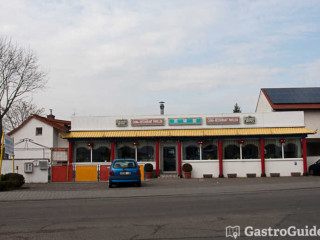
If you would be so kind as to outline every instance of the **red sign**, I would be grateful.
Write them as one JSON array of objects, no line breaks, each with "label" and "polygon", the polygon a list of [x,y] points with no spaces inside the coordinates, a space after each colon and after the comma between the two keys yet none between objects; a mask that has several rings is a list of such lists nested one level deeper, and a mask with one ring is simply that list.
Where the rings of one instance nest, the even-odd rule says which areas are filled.
[{"label": "red sign", "polygon": [[205,119],[207,120],[206,121],[207,125],[225,125],[240,124],[240,118],[238,117],[209,117]]},{"label": "red sign", "polygon": [[133,127],[136,126],[164,126],[165,124],[165,120],[162,118],[155,118],[153,119],[131,119],[131,124]]}]

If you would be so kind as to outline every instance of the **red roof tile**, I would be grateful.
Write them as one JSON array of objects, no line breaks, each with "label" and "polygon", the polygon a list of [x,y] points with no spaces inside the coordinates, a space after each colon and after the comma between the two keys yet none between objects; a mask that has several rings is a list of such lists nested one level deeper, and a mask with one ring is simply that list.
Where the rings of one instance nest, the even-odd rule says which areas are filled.
[{"label": "red roof tile", "polygon": [[8,135],[11,135],[20,129],[33,118],[38,120],[60,131],[65,132],[70,131],[71,121],[54,119],[47,118],[39,116],[39,115],[34,114],[32,115],[31,115],[15,129],[8,133]]}]

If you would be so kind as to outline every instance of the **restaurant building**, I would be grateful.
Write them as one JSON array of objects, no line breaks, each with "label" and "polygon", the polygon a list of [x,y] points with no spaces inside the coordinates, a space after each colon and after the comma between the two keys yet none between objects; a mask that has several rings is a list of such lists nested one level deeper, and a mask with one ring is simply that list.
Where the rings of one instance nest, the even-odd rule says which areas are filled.
[{"label": "restaurant building", "polygon": [[[203,178],[204,176],[221,177],[235,176],[239,177],[281,175],[279,176],[307,175],[306,137],[316,132],[306,128],[304,122],[304,113],[299,111],[290,112],[268,112],[250,114],[240,113],[205,115],[166,115],[99,117],[74,117],[71,122],[71,131],[62,137],[69,141],[69,156],[68,165],[73,168],[90,167],[100,172],[116,158],[135,158],[142,166],[148,162],[153,164],[157,176],[168,174],[183,176],[182,167],[184,163],[189,163],[193,166],[192,178]],[[84,168],[84,172],[88,173],[88,168]],[[98,175],[93,174],[94,178]]]}]

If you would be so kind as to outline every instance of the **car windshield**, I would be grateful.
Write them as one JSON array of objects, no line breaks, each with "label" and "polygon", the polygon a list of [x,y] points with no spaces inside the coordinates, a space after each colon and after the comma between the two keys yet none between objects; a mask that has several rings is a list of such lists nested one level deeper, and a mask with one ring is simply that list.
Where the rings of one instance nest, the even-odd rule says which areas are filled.
[{"label": "car windshield", "polygon": [[134,161],[130,160],[124,160],[122,161],[118,161],[114,162],[113,168],[117,169],[122,168],[136,168],[136,163]]}]

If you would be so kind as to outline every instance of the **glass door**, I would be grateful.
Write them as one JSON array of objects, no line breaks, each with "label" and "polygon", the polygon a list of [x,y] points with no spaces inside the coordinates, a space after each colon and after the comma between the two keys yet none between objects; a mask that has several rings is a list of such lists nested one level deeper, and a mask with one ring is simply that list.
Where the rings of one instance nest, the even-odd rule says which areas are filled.
[{"label": "glass door", "polygon": [[174,146],[164,146],[163,149],[163,171],[166,172],[176,172],[176,147]]}]

